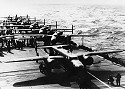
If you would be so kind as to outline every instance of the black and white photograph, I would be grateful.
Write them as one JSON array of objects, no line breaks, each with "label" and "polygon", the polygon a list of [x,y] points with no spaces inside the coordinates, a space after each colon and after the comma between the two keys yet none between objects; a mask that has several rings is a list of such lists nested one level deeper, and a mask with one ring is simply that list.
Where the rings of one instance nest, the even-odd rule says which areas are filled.
[{"label": "black and white photograph", "polygon": [[0,89],[125,89],[125,0],[0,0]]}]

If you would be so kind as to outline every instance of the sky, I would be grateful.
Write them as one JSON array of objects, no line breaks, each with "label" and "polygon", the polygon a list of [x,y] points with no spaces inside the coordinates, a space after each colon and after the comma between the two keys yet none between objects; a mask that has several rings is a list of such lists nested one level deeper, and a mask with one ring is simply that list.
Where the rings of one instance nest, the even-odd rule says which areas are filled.
[{"label": "sky", "polygon": [[4,15],[16,13],[19,14],[25,13],[26,15],[26,11],[28,13],[30,12],[31,14],[32,10],[32,9],[37,10],[37,8],[35,8],[35,5],[40,4],[40,5],[45,4],[85,4],[90,5],[88,4],[93,5],[97,4],[100,5],[106,5],[104,4],[108,5],[106,4],[111,5],[125,5],[125,0],[0,0],[0,9],[1,13],[0,11],[0,17],[2,14],[2,16]]},{"label": "sky", "polygon": [[79,4],[113,4],[117,5],[120,4],[118,5],[122,4],[123,5],[124,4],[125,6],[125,0],[0,0],[0,5],[3,5],[1,6],[6,5],[16,5],[14,4],[21,5],[19,4],[23,5],[27,5],[36,3],[43,4],[60,4],[64,3],[65,4],[66,3],[67,4],[71,3],[70,4],[74,3]]}]

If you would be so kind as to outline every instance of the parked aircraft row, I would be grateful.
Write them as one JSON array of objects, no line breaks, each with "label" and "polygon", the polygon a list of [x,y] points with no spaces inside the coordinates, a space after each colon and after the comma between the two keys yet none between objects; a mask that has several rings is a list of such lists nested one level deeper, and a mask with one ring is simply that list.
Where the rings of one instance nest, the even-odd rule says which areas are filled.
[{"label": "parked aircraft row", "polygon": [[[44,46],[37,47],[36,45],[35,49],[37,54],[37,49],[41,49],[49,55],[45,56],[38,56],[38,55],[35,57],[16,59],[12,61],[7,61],[5,60],[0,62],[3,63],[8,63],[19,62],[34,61],[39,62],[39,60],[42,61],[40,64],[39,68],[41,73],[46,74],[44,75],[49,76],[52,74],[54,69],[64,70],[63,71],[64,73],[65,71],[68,75],[73,76],[79,72],[80,71],[86,71],[86,67],[87,65],[91,65],[95,63],[100,63],[92,56],[102,57],[105,59],[109,59],[111,58],[107,55],[113,53],[123,52],[123,50],[115,50],[99,51],[95,51],[92,49],[83,45],[78,45],[70,39],[72,38],[70,37],[77,36],[83,36],[81,37],[88,36],[95,36],[93,35],[64,35],[63,32],[59,32],[56,30],[49,30],[45,29],[45,25],[42,25],[41,29],[38,31],[43,33],[41,34],[27,34],[9,35],[5,35],[0,37],[2,39],[7,37],[11,37],[15,39],[17,39],[19,35],[21,38],[19,39],[31,39],[28,37],[34,37],[39,38],[44,42]],[[32,24],[28,25],[28,28],[33,28],[35,25],[35,29],[37,26],[39,27],[38,23],[36,22],[34,22],[33,26]],[[9,24],[9,27],[18,27],[23,26],[25,25],[14,25],[14,24],[11,26]],[[3,27],[2,25],[1,27]],[[28,19],[28,16],[27,17]],[[6,26],[7,28],[7,25]]]},{"label": "parked aircraft row", "polygon": [[[92,65],[96,59],[93,59],[92,55],[93,56],[98,55],[103,57],[106,58],[107,54],[121,52],[124,50],[116,50],[100,51],[95,51],[90,48],[89,48],[85,46],[78,46],[75,42],[71,41],[71,38],[68,38],[61,33],[54,33],[54,35],[42,34],[27,34],[22,35],[22,39],[30,39],[25,37],[27,36],[32,37],[30,36],[35,36],[37,37],[42,36],[42,38],[41,38],[44,43],[44,46],[40,47],[39,46],[36,48],[44,49],[44,50],[48,55],[49,56],[45,56],[37,57],[37,56],[33,58],[25,58],[20,60],[10,61],[6,61],[6,60],[2,63],[19,62],[28,61],[32,61],[34,60],[38,62],[38,60],[42,60],[42,63],[40,65],[40,71],[46,75],[50,75],[51,74],[51,70],[56,67],[53,65],[58,65],[58,68],[63,68],[65,71],[72,72],[71,69],[75,69],[73,70],[74,72],[76,68],[81,68],[81,65],[84,69],[86,65]],[[1,37],[2,38],[9,37],[18,38],[18,35],[8,35]],[[80,36],[78,35],[70,35],[67,37],[76,36]],[[56,39],[52,39],[53,35]],[[87,35],[79,35],[82,36],[89,36]],[[47,37],[47,41],[46,38],[44,41],[44,37]],[[50,43],[46,43],[46,41],[48,42]],[[59,44],[61,45],[58,45]]]},{"label": "parked aircraft row", "polygon": [[38,23],[43,23],[39,20],[36,20],[36,18],[31,18],[27,15],[28,16],[19,16],[15,15],[17,16],[11,16],[13,17],[10,16],[6,17],[2,17],[7,19],[2,22],[1,23],[1,28],[4,27],[8,28],[13,27],[19,27],[19,28],[23,27],[24,29],[24,27],[29,28],[30,26],[34,26],[39,27],[35,25],[37,24],[38,26]]}]

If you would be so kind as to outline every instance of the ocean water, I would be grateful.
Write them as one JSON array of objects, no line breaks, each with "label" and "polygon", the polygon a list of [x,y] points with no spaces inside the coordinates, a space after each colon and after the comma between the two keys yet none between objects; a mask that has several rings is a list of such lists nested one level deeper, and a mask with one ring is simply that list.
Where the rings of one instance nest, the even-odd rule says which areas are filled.
[{"label": "ocean water", "polygon": [[[3,13],[7,15],[6,16],[10,15],[14,15],[16,14],[20,16],[21,15],[25,15],[29,14],[32,17],[36,17],[37,19],[41,19],[42,21],[45,19],[47,24],[55,24],[57,20],[59,26],[57,27],[60,28],[71,28],[73,24],[75,30],[74,33],[75,34],[82,32],[82,34],[96,34],[99,36],[91,37],[84,37],[84,39],[82,42],[82,38],[73,38],[74,41],[78,43],[76,44],[83,44],[88,46],[96,50],[109,50],[120,49],[124,50],[125,48],[125,7],[123,6],[117,6],[99,5],[85,5],[79,4],[81,5],[69,4],[33,4],[35,5],[20,7],[22,8],[18,8],[19,11],[14,10],[6,13]],[[125,52],[123,52],[119,54],[125,57]],[[14,9],[14,7],[12,8]]]},{"label": "ocean water", "polygon": [[[119,6],[110,6],[92,5],[43,5],[44,9],[40,9],[41,15],[40,13],[39,18],[43,18],[47,20],[45,21],[48,23],[54,24],[56,20],[57,21],[59,26],[57,27],[60,28],[71,28],[71,25],[73,25],[75,30],[74,33],[75,34],[82,31],[82,34],[96,34],[99,36],[91,37],[84,37],[82,42],[82,38],[78,38],[78,37],[72,39],[79,44],[83,44],[88,46],[96,50],[109,50],[120,49],[124,50],[125,48],[125,7]],[[124,57],[125,53],[123,52],[121,53],[117,54]]]}]

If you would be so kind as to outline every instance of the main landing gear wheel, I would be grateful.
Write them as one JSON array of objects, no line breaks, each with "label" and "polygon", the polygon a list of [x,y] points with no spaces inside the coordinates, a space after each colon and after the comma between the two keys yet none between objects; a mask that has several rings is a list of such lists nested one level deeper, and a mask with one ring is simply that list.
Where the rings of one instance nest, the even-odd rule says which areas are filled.
[{"label": "main landing gear wheel", "polygon": [[47,67],[47,65],[43,60],[39,67],[41,73],[47,75],[47,76],[51,74],[51,69],[50,69],[48,65]]}]

